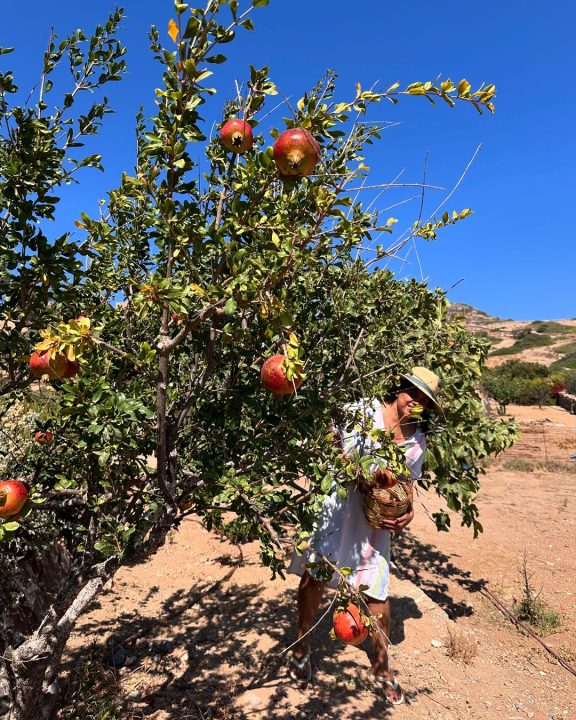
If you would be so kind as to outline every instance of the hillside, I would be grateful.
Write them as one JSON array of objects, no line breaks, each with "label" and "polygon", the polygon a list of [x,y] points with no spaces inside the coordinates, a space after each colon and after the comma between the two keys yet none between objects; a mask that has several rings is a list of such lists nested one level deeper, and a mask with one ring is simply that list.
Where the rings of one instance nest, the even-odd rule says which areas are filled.
[{"label": "hillside", "polygon": [[455,303],[450,307],[450,315],[464,318],[466,327],[469,331],[487,338],[491,341],[492,346],[487,365],[491,367],[513,358],[529,362],[536,362],[559,369],[576,369],[576,319],[519,321],[491,316],[484,312],[468,305]]}]

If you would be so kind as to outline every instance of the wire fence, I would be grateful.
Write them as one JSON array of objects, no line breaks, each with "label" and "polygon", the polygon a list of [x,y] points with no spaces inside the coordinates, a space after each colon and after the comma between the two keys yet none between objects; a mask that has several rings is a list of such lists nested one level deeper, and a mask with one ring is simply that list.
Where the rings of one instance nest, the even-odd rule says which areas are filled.
[{"label": "wire fence", "polygon": [[565,426],[546,420],[542,421],[519,421],[521,433],[519,438],[511,448],[502,453],[501,458],[519,458],[547,464],[552,463],[569,463],[576,466],[576,427]]}]

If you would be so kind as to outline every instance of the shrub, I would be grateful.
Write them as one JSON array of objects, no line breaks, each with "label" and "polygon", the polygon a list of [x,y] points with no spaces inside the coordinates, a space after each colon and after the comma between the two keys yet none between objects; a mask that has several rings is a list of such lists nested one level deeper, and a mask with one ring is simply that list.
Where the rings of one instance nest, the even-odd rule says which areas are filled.
[{"label": "shrub", "polygon": [[518,620],[528,623],[535,630],[538,635],[544,636],[549,634],[561,626],[561,618],[557,612],[541,599],[540,592],[536,592],[531,583],[533,573],[528,572],[526,556],[524,557],[523,565],[521,569],[521,589],[522,597],[514,603],[514,613]]},{"label": "shrub", "polygon": [[[551,370],[552,369],[563,371],[570,370],[576,370],[576,352],[572,352],[567,354],[563,357],[553,362],[550,366]],[[568,392],[574,392],[573,390]]]},{"label": "shrub", "polygon": [[531,334],[524,335],[512,345],[507,347],[495,350],[490,354],[493,356],[499,356],[515,354],[522,352],[524,350],[536,347],[547,346],[554,344],[554,339],[548,335],[542,335],[534,333],[529,333]]}]

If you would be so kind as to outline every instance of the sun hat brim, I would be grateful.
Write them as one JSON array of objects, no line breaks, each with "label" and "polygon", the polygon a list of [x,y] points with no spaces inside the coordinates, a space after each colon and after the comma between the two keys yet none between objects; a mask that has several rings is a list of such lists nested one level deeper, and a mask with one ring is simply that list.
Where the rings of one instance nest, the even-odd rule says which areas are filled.
[{"label": "sun hat brim", "polygon": [[418,389],[424,393],[431,401],[434,407],[437,412],[441,412],[441,407],[436,396],[434,392],[424,381],[417,377],[413,375],[407,374],[401,374],[401,376],[407,380]]}]

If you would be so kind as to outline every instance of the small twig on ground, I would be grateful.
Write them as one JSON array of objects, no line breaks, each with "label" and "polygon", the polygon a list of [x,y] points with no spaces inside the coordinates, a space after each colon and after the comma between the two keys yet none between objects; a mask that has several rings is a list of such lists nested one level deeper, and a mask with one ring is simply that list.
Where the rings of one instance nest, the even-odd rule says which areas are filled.
[{"label": "small twig on ground", "polygon": [[522,622],[515,617],[500,601],[490,590],[483,586],[478,591],[492,602],[499,611],[522,631],[534,639],[550,654],[558,661],[558,663],[576,677],[576,669],[569,663],[553,648],[543,641],[538,635]]}]

